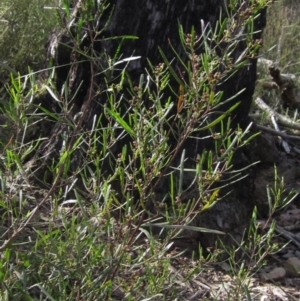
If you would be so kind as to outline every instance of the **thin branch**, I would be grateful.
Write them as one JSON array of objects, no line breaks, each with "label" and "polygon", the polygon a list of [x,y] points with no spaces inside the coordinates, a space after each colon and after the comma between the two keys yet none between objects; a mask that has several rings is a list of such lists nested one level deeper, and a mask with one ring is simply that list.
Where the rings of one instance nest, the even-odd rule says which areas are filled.
[{"label": "thin branch", "polygon": [[283,132],[278,131],[262,125],[256,124],[256,128],[259,130],[270,133],[271,134],[279,136],[285,138],[285,139],[300,140],[300,136],[293,135],[289,135]]}]

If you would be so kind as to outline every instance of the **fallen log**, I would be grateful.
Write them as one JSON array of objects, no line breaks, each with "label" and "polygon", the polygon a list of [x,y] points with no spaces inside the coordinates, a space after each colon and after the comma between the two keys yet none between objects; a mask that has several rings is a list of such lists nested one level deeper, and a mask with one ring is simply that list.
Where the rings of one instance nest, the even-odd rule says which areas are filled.
[{"label": "fallen log", "polygon": [[255,100],[255,104],[262,110],[266,113],[269,120],[271,121],[271,117],[274,116],[275,116],[279,123],[282,125],[293,129],[300,130],[300,124],[291,120],[291,119],[283,115],[278,113],[269,106],[259,97],[258,96]]}]

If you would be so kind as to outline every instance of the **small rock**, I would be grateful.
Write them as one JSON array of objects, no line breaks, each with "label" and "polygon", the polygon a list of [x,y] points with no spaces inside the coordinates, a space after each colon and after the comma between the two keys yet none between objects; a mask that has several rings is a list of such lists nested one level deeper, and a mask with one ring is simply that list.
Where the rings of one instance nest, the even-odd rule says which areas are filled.
[{"label": "small rock", "polygon": [[288,252],[282,255],[282,258],[287,259],[294,257],[295,257],[295,254],[292,252],[288,251]]},{"label": "small rock", "polygon": [[300,275],[300,259],[296,257],[291,257],[284,263],[284,267],[286,270],[288,276],[295,277],[299,277]]},{"label": "small rock", "polygon": [[296,251],[295,253],[296,257],[298,257],[300,260],[300,251]]},{"label": "small rock", "polygon": [[274,268],[273,270],[266,274],[262,274],[261,276],[262,280],[266,281],[271,280],[277,280],[283,278],[286,274],[286,272],[284,268],[282,267],[276,267],[278,268]]},{"label": "small rock", "polygon": [[224,262],[219,266],[223,269],[221,270],[225,270],[223,271],[228,272],[232,271],[232,268],[228,263]]}]

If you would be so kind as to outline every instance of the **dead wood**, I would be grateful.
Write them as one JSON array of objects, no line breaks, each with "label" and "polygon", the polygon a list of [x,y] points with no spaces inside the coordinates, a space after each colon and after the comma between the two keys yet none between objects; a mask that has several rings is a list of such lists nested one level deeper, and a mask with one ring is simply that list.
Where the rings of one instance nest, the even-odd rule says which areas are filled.
[{"label": "dead wood", "polygon": [[281,131],[278,131],[262,125],[256,124],[256,128],[259,130],[261,130],[268,133],[285,138],[286,139],[296,140],[300,140],[300,136],[292,135],[287,134]]},{"label": "dead wood", "polygon": [[265,70],[267,68],[271,79],[261,79],[257,81],[257,84],[261,85],[263,91],[269,91],[274,90],[278,94],[281,101],[283,107],[293,109],[298,109],[300,106],[299,102],[297,101],[296,88],[294,80],[295,80],[295,75],[291,74],[283,74],[279,68],[275,67],[274,62],[261,58],[258,61],[260,65],[262,65]]},{"label": "dead wood", "polygon": [[278,119],[279,123],[285,126],[293,129],[300,130],[300,124],[291,120],[291,119],[283,115],[278,113],[269,106],[259,97],[258,96],[255,100],[255,104],[262,110],[267,114],[269,120],[271,120],[271,117],[274,116]]},{"label": "dead wood", "polygon": [[279,87],[281,99],[285,107],[290,107],[288,108],[294,109],[298,108],[299,104],[296,101],[295,95],[294,92],[295,86],[293,81],[291,77],[290,76],[281,74],[280,69],[273,67],[273,66],[269,68],[270,74],[272,78],[274,83]]}]

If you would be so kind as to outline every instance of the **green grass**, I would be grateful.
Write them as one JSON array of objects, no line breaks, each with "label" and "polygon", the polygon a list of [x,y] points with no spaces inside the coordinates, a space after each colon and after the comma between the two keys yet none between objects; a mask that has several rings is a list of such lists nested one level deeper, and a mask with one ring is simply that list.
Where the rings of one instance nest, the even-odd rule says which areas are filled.
[{"label": "green grass", "polygon": [[54,7],[58,4],[58,0],[14,0],[10,1],[4,0],[0,0],[0,28],[1,32],[0,47],[1,48],[0,61],[1,68],[0,73],[0,79],[2,84],[6,83],[8,77],[11,72],[16,76],[18,72],[25,75],[28,71],[28,66],[35,70],[42,68],[45,60],[45,44],[51,32],[57,24],[57,21],[55,9],[46,9],[43,7]]}]

